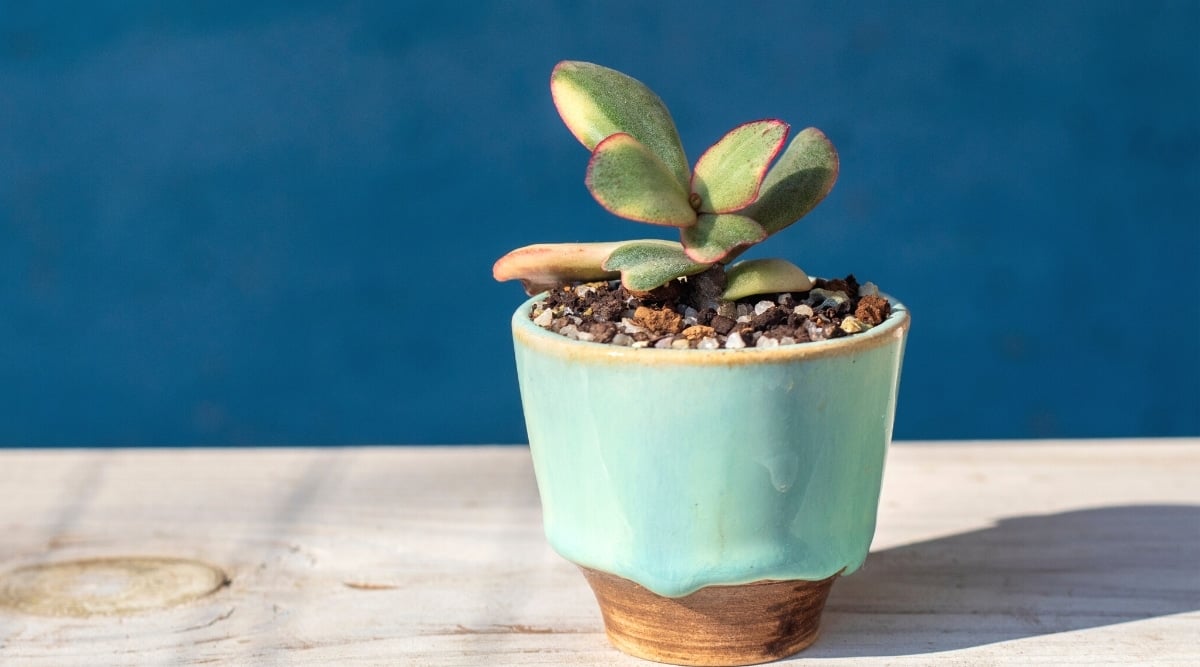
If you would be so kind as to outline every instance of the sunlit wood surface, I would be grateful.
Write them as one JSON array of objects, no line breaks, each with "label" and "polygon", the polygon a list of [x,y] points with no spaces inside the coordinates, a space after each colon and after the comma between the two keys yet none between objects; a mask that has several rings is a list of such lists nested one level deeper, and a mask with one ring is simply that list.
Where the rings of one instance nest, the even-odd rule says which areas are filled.
[{"label": "sunlit wood surface", "polygon": [[[521,447],[376,448],[339,449],[0,450],[0,665],[644,665],[608,646],[594,600],[580,572],[552,552],[544,540],[528,451]],[[796,659],[807,665],[1200,664],[1200,439],[896,444],[889,454],[877,536],[865,569],[835,584],[818,641]],[[145,590],[128,591],[118,564],[132,558],[151,565],[156,597],[134,612],[71,608],[60,597],[112,602],[106,596],[146,597]],[[42,566],[81,560],[104,566],[90,575]],[[229,579],[207,580],[206,564]]]}]

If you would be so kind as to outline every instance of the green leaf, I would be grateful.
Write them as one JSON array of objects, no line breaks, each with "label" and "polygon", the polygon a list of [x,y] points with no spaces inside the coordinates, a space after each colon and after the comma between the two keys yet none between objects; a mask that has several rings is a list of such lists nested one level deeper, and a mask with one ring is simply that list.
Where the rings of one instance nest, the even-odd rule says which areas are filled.
[{"label": "green leaf", "polygon": [[526,246],[512,251],[502,257],[494,264],[493,271],[494,278],[499,281],[520,280],[528,294],[532,295],[568,282],[582,282],[613,279],[617,274],[615,270],[609,271],[602,268],[602,264],[615,249],[629,242],[542,244]]},{"label": "green leaf", "polygon": [[755,201],[768,166],[778,153],[788,133],[788,125],[780,120],[768,119],[746,123],[731,130],[698,159],[692,178],[690,190],[700,196],[701,212],[724,213],[740,210]]},{"label": "green leaf", "polygon": [[812,279],[801,269],[788,261],[780,259],[759,259],[740,262],[732,266],[727,272],[727,282],[723,298],[732,301],[755,295],[785,292],[802,292],[810,290],[813,285]]},{"label": "green leaf", "polygon": [[681,239],[687,256],[695,261],[712,264],[723,260],[734,250],[752,245],[765,239],[767,234],[760,224],[750,218],[734,214],[720,214],[702,213],[698,216],[697,225],[681,230]]},{"label": "green leaf", "polygon": [[687,189],[689,180],[689,165],[672,118],[660,98],[641,82],[615,70],[587,62],[563,61],[554,68],[551,78],[551,92],[557,110],[570,131],[584,145],[591,151],[603,140],[616,133],[627,133],[646,146],[665,163],[681,187]]},{"label": "green leaf", "polygon": [[629,134],[619,133],[607,138],[597,146],[588,165],[585,182],[589,190],[600,204],[616,215],[630,219],[649,223],[682,227],[696,223],[696,213],[689,202],[687,191],[679,185],[666,166],[645,146]]},{"label": "green leaf", "polygon": [[740,213],[759,221],[769,234],[773,234],[788,226],[810,212],[831,190],[838,176],[839,158],[835,148],[823,133],[815,128],[807,128],[798,134],[778,161],[765,177],[758,200]]},{"label": "green leaf", "polygon": [[627,289],[635,291],[647,291],[660,286],[675,278],[701,272],[709,268],[709,264],[697,263],[688,258],[680,244],[667,241],[643,240],[626,243],[615,249],[603,265],[604,270],[620,271],[622,282]]}]

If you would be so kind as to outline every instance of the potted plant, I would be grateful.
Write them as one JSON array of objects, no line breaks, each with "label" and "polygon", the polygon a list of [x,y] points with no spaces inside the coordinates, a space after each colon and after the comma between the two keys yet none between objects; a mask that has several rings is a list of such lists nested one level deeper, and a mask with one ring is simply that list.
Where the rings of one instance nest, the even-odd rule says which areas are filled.
[{"label": "potted plant", "polygon": [[558,552],[581,568],[598,599],[609,638],[622,651],[659,662],[714,665],[754,664],[794,654],[814,642],[821,610],[834,580],[861,567],[873,535],[885,451],[890,439],[908,316],[905,306],[855,279],[816,280],[782,258],[733,262],[741,252],[806,215],[831,190],[838,173],[838,157],[827,137],[814,127],[799,132],[780,156],[790,128],[774,118],[742,124],[723,136],[690,169],[673,122],[661,100],[642,83],[622,73],[590,63],[566,61],[556,65],[550,81],[554,102],[571,133],[592,152],[584,181],[597,202],[620,217],[679,229],[679,241],[541,244],[513,250],[495,263],[497,280],[520,279],[531,296],[512,317],[519,384],[548,540]]}]

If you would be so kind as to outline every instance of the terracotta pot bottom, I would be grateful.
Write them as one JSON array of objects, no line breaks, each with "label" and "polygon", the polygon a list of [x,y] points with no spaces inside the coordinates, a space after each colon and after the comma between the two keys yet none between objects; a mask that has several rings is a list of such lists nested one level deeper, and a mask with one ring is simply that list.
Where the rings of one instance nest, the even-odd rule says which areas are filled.
[{"label": "terracotta pot bottom", "polygon": [[609,640],[619,649],[633,656],[667,664],[725,666],[760,664],[792,655],[812,644],[817,638],[819,619],[836,575],[821,581],[764,581],[741,585],[708,586],[682,598],[662,597],[622,577],[580,567],[599,602]]}]

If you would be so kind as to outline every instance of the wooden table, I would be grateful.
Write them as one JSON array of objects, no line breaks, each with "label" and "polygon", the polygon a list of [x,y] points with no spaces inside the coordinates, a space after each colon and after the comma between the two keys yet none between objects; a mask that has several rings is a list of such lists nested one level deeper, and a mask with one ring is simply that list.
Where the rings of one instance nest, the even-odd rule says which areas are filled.
[{"label": "wooden table", "polygon": [[[0,664],[301,665],[643,665],[607,645],[597,609],[581,575],[546,546],[541,530],[537,494],[527,450],[519,447],[422,448],[0,451],[0,621]],[[874,550],[864,570],[835,584],[818,642],[797,659],[811,665],[1200,664],[1200,440],[1155,440],[895,444],[890,452]],[[86,613],[76,598],[102,611],[103,604],[163,606],[136,613],[46,616],[42,613]],[[128,590],[131,571],[156,577],[146,589]],[[36,569],[43,564],[82,560],[85,567]]]}]

